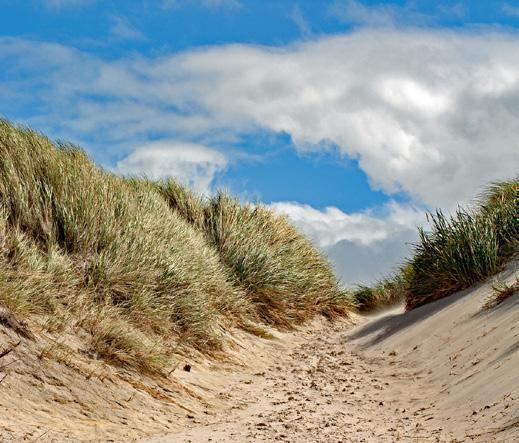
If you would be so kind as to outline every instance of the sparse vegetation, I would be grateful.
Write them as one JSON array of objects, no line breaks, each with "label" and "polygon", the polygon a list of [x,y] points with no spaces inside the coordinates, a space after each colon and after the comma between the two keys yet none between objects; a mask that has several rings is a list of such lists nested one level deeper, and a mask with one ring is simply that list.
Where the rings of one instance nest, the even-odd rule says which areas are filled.
[{"label": "sparse vegetation", "polygon": [[519,292],[519,278],[514,283],[509,285],[503,282],[498,283],[493,285],[493,289],[494,293],[487,299],[483,307],[485,309],[490,309],[502,303],[502,302],[518,292]]},{"label": "sparse vegetation", "polygon": [[326,259],[284,218],[275,215],[262,205],[244,205],[222,193],[206,201],[173,181],[157,183],[138,178],[123,178],[97,168],[79,148],[66,144],[55,144],[39,133],[0,120],[0,304],[20,317],[37,314],[48,319],[46,326],[53,329],[79,327],[90,336],[89,351],[109,362],[153,373],[161,372],[168,364],[168,358],[177,346],[193,346],[204,352],[213,352],[222,348],[222,328],[233,326],[267,336],[262,323],[288,327],[321,312],[329,316],[347,313],[349,300],[340,288]]},{"label": "sparse vegetation", "polygon": [[362,285],[358,286],[352,293],[352,298],[355,306],[358,311],[363,313],[373,311],[385,307],[397,304],[404,300],[407,286],[408,275],[411,269],[404,266],[392,276],[381,280],[372,286]]}]

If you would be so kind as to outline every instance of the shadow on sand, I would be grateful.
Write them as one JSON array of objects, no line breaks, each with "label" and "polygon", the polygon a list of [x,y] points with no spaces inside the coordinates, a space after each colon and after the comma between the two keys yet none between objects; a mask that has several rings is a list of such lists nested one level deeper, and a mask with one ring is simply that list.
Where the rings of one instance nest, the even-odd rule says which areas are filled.
[{"label": "shadow on sand", "polygon": [[[459,292],[436,301],[406,312],[389,315],[384,313],[378,318],[357,329],[347,336],[347,340],[358,340],[367,337],[374,336],[361,345],[361,348],[366,348],[380,343],[394,334],[426,318],[431,316],[457,302],[470,294],[474,295],[474,291],[476,291],[490,281],[495,280],[502,281],[517,273],[518,258],[513,258],[501,272],[471,287]],[[484,315],[492,315],[492,313],[503,309],[509,309],[519,303],[518,297],[512,298],[489,310],[478,310],[473,316]],[[510,351],[515,352],[516,348]]]},{"label": "shadow on sand", "polygon": [[408,312],[387,315],[383,315],[379,318],[370,322],[365,325],[360,327],[346,337],[349,340],[358,340],[370,336],[374,336],[360,346],[367,349],[371,346],[379,344],[392,335],[426,318],[430,317],[454,303],[462,299],[475,290],[482,286],[484,282],[477,285],[423,306],[414,309]]}]

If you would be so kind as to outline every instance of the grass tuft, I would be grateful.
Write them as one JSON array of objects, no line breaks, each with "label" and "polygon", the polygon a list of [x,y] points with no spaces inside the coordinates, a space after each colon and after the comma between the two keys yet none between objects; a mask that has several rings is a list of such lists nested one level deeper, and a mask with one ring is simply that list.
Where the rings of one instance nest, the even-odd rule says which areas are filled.
[{"label": "grass tuft", "polygon": [[383,279],[371,286],[364,285],[360,285],[353,291],[351,295],[353,303],[357,311],[363,313],[371,312],[383,308],[399,304],[405,300],[407,285],[410,271],[410,266],[404,266],[391,276]]},{"label": "grass tuft", "polygon": [[479,206],[471,210],[459,209],[454,216],[448,217],[440,211],[430,217],[432,231],[426,232],[421,228],[419,232],[420,242],[415,246],[414,255],[409,262],[412,269],[406,300],[406,304],[408,309],[436,300],[468,287],[497,272],[505,260],[517,250],[519,235],[519,180],[492,184],[479,202]]},{"label": "grass tuft", "polygon": [[519,243],[519,179],[491,184],[478,200],[476,206],[470,209],[459,208],[453,216],[447,216],[440,210],[428,215],[430,230],[419,229],[419,242],[414,245],[413,254],[395,275],[371,286],[360,286],[352,293],[352,300],[359,311],[368,311],[392,304],[404,299],[408,310],[436,300],[466,288],[498,272],[505,261],[518,251]]},{"label": "grass tuft", "polygon": [[519,278],[513,284],[509,285],[505,283],[501,282],[494,285],[493,288],[494,293],[488,298],[483,306],[483,309],[490,309],[502,303],[502,302],[518,292],[519,290]]}]

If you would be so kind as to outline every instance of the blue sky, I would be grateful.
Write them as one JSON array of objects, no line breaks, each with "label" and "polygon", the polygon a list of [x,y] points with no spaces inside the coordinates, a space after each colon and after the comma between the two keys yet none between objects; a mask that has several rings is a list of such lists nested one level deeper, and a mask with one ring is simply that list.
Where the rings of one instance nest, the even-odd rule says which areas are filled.
[{"label": "blue sky", "polygon": [[[344,282],[367,281],[388,272],[407,253],[402,245],[416,239],[415,226],[424,224],[423,210],[440,206],[450,209],[473,198],[488,181],[509,178],[519,171],[519,72],[518,47],[519,1],[365,1],[147,0],[117,1],[85,0],[0,0],[0,115],[83,146],[101,166],[123,174],[145,174],[152,177],[175,176],[200,192],[210,193],[223,186],[245,199],[260,200],[287,215],[332,257]],[[371,270],[362,274],[359,261]]]}]

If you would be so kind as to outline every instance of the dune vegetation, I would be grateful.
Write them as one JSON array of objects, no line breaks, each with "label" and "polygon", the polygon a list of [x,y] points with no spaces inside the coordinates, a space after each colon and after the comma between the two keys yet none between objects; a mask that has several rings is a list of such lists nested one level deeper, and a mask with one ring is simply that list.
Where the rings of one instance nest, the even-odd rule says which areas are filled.
[{"label": "dune vegetation", "polygon": [[20,318],[38,318],[47,329],[55,331],[79,329],[88,336],[88,352],[111,363],[158,374],[167,369],[172,355],[184,346],[210,353],[221,350],[224,343],[224,330],[236,326],[257,334],[265,334],[264,324],[288,328],[321,313],[329,317],[348,314],[350,300],[345,291],[339,287],[329,262],[286,218],[276,215],[260,204],[243,204],[223,192],[209,198],[198,197],[174,181],[154,182],[143,178],[121,177],[96,167],[80,148],[64,143],[54,143],[41,134],[2,120],[0,125],[0,305]]},{"label": "dune vegetation", "polygon": [[498,272],[506,261],[519,250],[519,179],[491,184],[472,208],[467,209],[459,208],[454,215],[448,216],[439,210],[433,214],[429,214],[430,230],[419,228],[419,241],[414,245],[411,257],[398,269],[394,275],[370,287],[359,287],[352,294],[353,300],[360,311],[367,311],[403,300],[408,310],[452,294],[468,287]]},{"label": "dune vegetation", "polygon": [[209,197],[198,196],[174,180],[153,181],[140,177],[121,177],[97,167],[79,147],[64,143],[56,143],[36,132],[0,119],[0,307],[21,319],[35,319],[50,332],[80,331],[87,343],[86,353],[110,363],[152,373],[163,373],[170,365],[171,357],[181,349],[194,348],[207,354],[222,351],[227,329],[236,327],[261,336],[269,336],[265,326],[290,328],[320,314],[330,318],[347,315],[350,310],[368,311],[405,300],[408,310],[465,288],[497,272],[507,258],[517,252],[519,233],[518,210],[519,181],[515,180],[492,185],[474,209],[460,209],[451,217],[439,211],[430,215],[431,230],[421,230],[412,256],[395,274],[370,287],[364,285],[351,292],[340,287],[328,261],[285,217],[277,215],[261,204],[242,203],[223,191]]}]

